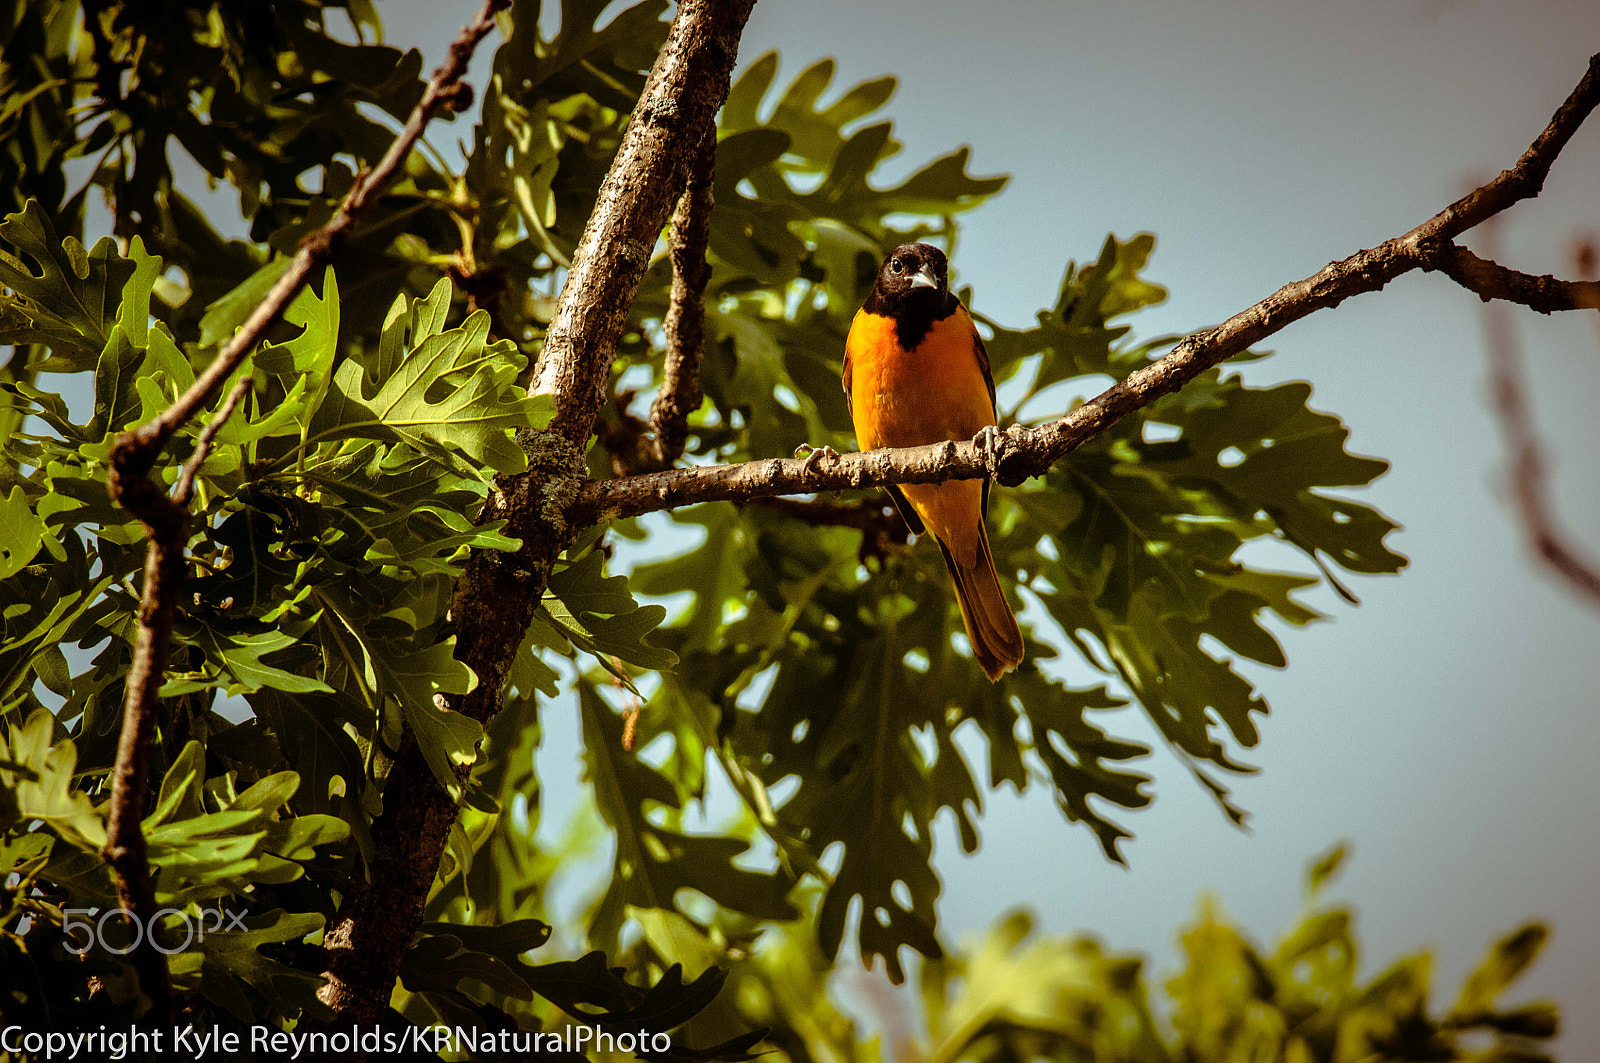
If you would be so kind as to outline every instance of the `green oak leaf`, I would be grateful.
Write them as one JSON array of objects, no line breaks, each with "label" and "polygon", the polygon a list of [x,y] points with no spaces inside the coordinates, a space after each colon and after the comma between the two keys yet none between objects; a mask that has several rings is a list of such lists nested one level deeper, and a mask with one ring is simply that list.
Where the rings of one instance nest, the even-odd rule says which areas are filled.
[{"label": "green oak leaf", "polygon": [[0,816],[9,813],[10,821],[0,825],[9,829],[36,820],[75,848],[97,854],[106,841],[104,817],[87,795],[72,787],[78,756],[72,739],[55,740],[55,722],[48,710],[35,710],[22,725],[8,724],[0,735]]},{"label": "green oak leaf", "polygon": [[[34,367],[54,371],[78,371],[93,365],[107,343],[125,285],[139,284],[148,303],[148,287],[155,279],[148,271],[135,281],[136,262],[119,256],[113,239],[103,236],[88,253],[74,237],[61,238],[40,203],[30,199],[21,212],[8,215],[0,225],[0,239],[32,259],[33,266],[0,249],[0,287],[10,291],[0,294],[0,343],[42,343],[51,349],[52,357]],[[134,239],[137,255],[144,255],[142,241]]]},{"label": "green oak leaf", "polygon": [[315,994],[323,981],[321,975],[292,967],[259,951],[262,946],[296,942],[324,927],[324,917],[317,913],[292,913],[277,908],[244,918],[246,931],[213,931],[171,962],[176,984],[197,988],[206,999],[230,1012],[237,1020],[248,1025],[258,1021],[257,999],[263,998],[280,1014],[326,1014]]},{"label": "green oak leaf", "polygon": [[10,578],[31,562],[50,535],[43,520],[34,512],[22,487],[14,486],[8,495],[0,495],[0,579]]},{"label": "green oak leaf", "polygon": [[[547,397],[528,397],[515,386],[522,360],[513,343],[488,343],[489,314],[479,311],[458,328],[431,333],[421,324],[413,334],[409,351],[372,390],[361,363],[354,359],[343,362],[335,372],[329,392],[313,417],[310,430],[316,440],[363,437],[407,443],[455,472],[461,469],[463,455],[485,480],[491,473],[514,473],[526,469],[526,456],[511,436],[516,430],[542,428],[551,406]],[[449,282],[442,279],[433,291],[432,302],[448,298]]]},{"label": "green oak leaf", "polygon": [[469,667],[453,658],[454,636],[443,642],[433,644],[422,650],[399,654],[375,654],[371,660],[381,689],[395,696],[438,783],[456,800],[462,800],[466,790],[455,772],[474,763],[483,730],[479,723],[435,701],[443,693],[465,694],[474,688],[478,681]]},{"label": "green oak leaf", "polygon": [[793,882],[784,875],[744,870],[731,861],[750,847],[739,838],[692,835],[655,824],[646,814],[645,802],[676,809],[680,799],[669,781],[636,756],[622,749],[621,718],[605,706],[591,684],[581,681],[578,689],[583,725],[586,777],[594,788],[599,812],[618,837],[614,875],[595,912],[595,933],[603,940],[614,940],[627,907],[673,909],[679,889],[694,889],[726,907],[766,919],[790,919],[798,913],[786,896]]},{"label": "green oak leaf", "polygon": [[226,693],[254,692],[266,686],[293,693],[327,692],[332,689],[319,679],[285,670],[265,662],[261,657],[296,646],[299,640],[279,630],[256,631],[234,630],[180,623],[174,627],[174,642],[198,647],[204,653],[205,665],[194,671],[172,671],[161,692],[164,698],[219,686]]}]

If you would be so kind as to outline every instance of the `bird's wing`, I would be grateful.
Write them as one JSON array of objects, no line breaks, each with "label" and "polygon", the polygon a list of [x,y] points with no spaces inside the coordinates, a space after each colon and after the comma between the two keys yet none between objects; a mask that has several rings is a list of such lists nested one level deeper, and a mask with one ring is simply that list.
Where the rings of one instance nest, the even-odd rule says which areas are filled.
[{"label": "bird's wing", "polygon": [[842,383],[847,405],[847,412],[853,417],[852,380],[853,369],[849,348],[847,344],[843,362],[842,375]]},{"label": "bird's wing", "polygon": [[[969,312],[962,306],[961,312],[965,318],[972,336],[975,356],[986,384],[990,400],[992,417],[998,422],[996,391],[989,360],[982,338]],[[984,477],[980,510],[986,515],[991,483],[990,478]]]},{"label": "bird's wing", "polygon": [[[998,417],[996,391],[989,360],[982,338],[969,312],[963,305],[961,309],[972,335],[975,355],[986,384],[991,404],[991,411],[997,423]],[[848,364],[845,372],[848,374]]]}]

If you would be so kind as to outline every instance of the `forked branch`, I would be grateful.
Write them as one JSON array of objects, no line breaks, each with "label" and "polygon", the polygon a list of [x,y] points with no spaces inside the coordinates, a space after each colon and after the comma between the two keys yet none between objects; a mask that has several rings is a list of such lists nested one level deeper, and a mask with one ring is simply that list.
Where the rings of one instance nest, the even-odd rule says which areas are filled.
[{"label": "forked branch", "polygon": [[739,37],[754,0],[704,0],[682,6],[673,26],[710,26],[713,32],[674,32],[655,61],[646,91],[635,108],[626,137],[602,185],[596,206],[573,257],[573,264],[540,351],[532,391],[554,396],[556,411],[548,431],[579,447],[586,447],[595,417],[602,407],[616,346],[662,226],[704,156],[702,137],[714,137],[715,115],[728,91],[703,92],[700,83],[707,70],[732,70]]}]

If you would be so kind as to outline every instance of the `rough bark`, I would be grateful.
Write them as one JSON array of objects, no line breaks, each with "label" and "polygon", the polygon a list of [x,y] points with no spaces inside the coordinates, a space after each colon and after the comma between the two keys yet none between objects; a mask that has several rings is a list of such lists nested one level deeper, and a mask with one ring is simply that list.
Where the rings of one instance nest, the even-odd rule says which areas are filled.
[{"label": "rough bark", "polygon": [[541,349],[531,391],[556,396],[556,414],[548,430],[578,445],[585,444],[603,400],[616,346],[651,253],[726,93],[739,38],[754,0],[686,0],[680,5],[674,31],[657,59],[615,161],[601,187],[595,211],[574,255],[573,265]]},{"label": "rough bark", "polygon": [[[1552,163],[1600,100],[1600,55],[1595,55],[1581,81],[1517,164],[1404,234],[1331,264],[1312,276],[1290,284],[1210,330],[1187,337],[1164,357],[1134,372],[1066,416],[1036,427],[1011,426],[992,449],[981,447],[978,440],[842,455],[814,454],[804,459],[768,459],[733,465],[678,469],[585,484],[567,517],[575,525],[585,525],[713,500],[746,501],[757,497],[992,476],[1009,486],[1043,473],[1061,457],[1109,429],[1123,417],[1172,392],[1227,359],[1317,310],[1334,307],[1353,295],[1379,290],[1403,273],[1465,262],[1453,238],[1518,202],[1538,195]],[[1551,297],[1541,304],[1550,309],[1562,309]],[[1579,283],[1565,290],[1587,291]]]},{"label": "rough bark", "polygon": [[673,271],[669,308],[663,323],[666,343],[662,384],[649,412],[655,435],[649,457],[660,467],[669,467],[683,452],[688,433],[688,419],[704,402],[699,380],[705,333],[704,293],[712,272],[706,256],[713,197],[716,140],[713,128],[702,143],[672,219],[669,250]]},{"label": "rough bark", "polygon": [[[687,0],[680,4],[668,41],[656,60],[577,249],[536,366],[534,391],[554,395],[556,414],[548,430],[524,439],[531,465],[526,473],[503,479],[485,507],[482,520],[506,519],[506,533],[524,541],[518,553],[477,552],[456,587],[450,614],[457,656],[478,675],[473,692],[447,698],[447,706],[480,722],[489,722],[503,705],[504,679],[541,599],[553,561],[571,540],[571,525],[563,518],[585,476],[584,453],[605,389],[614,355],[652,249],[685,182],[688,167],[727,94],[738,41],[754,0]],[[404,954],[418,926],[457,808],[433,778],[414,743],[406,747],[384,785],[384,812],[374,824],[375,859],[366,878],[356,878],[325,938],[323,999],[340,1025],[371,1023],[387,1004]]]},{"label": "rough bark", "polygon": [[1600,283],[1592,280],[1562,280],[1549,275],[1531,275],[1517,271],[1476,255],[1461,246],[1451,243],[1438,248],[1424,265],[1424,269],[1441,272],[1476,294],[1485,302],[1496,300],[1515,302],[1541,313],[1587,309],[1600,309]]}]

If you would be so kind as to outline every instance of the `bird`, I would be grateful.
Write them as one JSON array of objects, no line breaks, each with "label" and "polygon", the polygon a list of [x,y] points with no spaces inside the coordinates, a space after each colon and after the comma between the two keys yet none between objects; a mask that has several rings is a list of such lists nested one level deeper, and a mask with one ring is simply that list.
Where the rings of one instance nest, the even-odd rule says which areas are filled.
[{"label": "bird", "polygon": [[[920,242],[898,246],[883,261],[870,296],[854,317],[846,342],[842,382],[860,450],[908,447],[986,436],[992,441],[997,419],[994,385],[986,349],[967,309],[949,288],[947,257],[938,247]],[[996,573],[985,524],[990,482],[986,479],[887,487],[893,502],[914,534],[930,534],[939,546],[952,579],[965,630],[975,659],[992,683],[1017,666],[1025,656],[1022,636]]]}]

